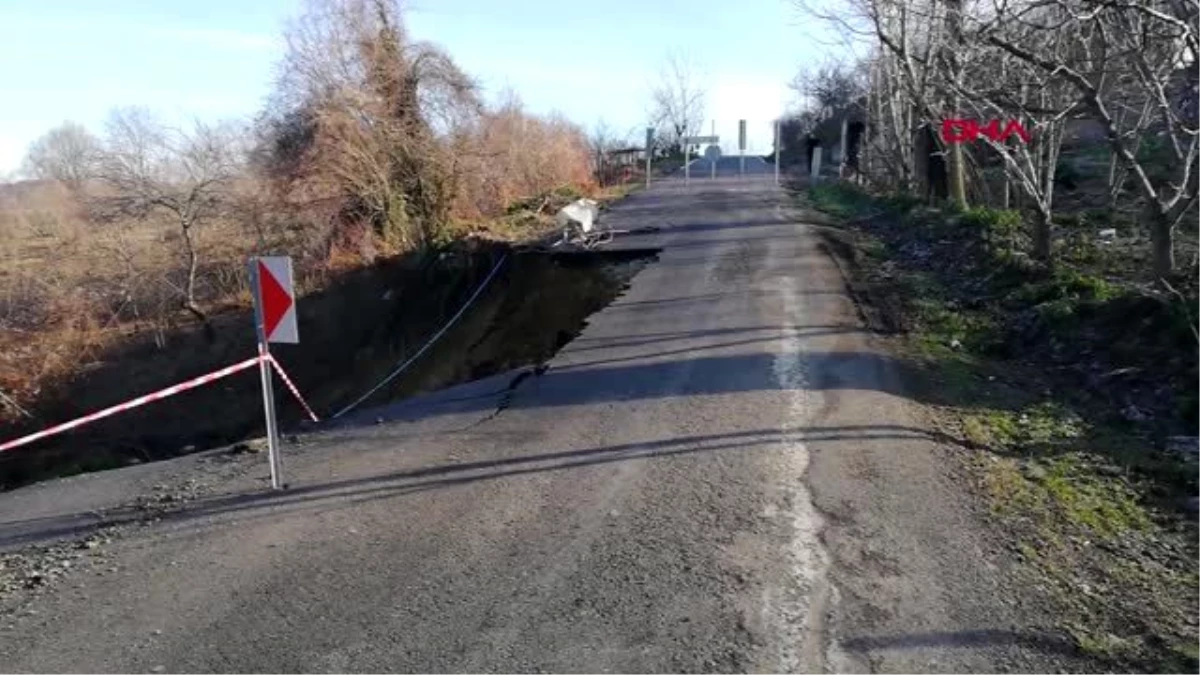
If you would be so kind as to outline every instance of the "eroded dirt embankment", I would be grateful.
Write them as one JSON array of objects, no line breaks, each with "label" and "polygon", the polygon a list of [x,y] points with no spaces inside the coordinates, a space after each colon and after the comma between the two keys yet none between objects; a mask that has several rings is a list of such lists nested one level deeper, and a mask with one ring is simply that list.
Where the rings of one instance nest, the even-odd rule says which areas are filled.
[{"label": "eroded dirt embankment", "polygon": [[[367,406],[467,381],[546,360],[582,330],[586,317],[610,303],[626,289],[629,281],[654,255],[654,251],[563,251],[523,247],[475,240],[420,259],[391,260],[347,274],[325,290],[302,298],[298,304],[300,345],[276,345],[272,351],[322,418],[361,397],[448,321],[503,258],[497,274],[458,322],[406,372],[361,404]],[[46,478],[163,459],[237,441],[262,432],[263,414],[257,374],[252,370],[0,456],[0,490]],[[82,367],[77,377],[44,397],[25,426],[3,430],[5,440],[100,409],[253,356],[256,350],[251,312],[241,311],[215,317],[216,340],[209,340],[201,330],[180,331],[167,337],[161,349],[150,336],[135,338]],[[280,385],[275,394],[283,427],[299,425],[304,413]]]}]

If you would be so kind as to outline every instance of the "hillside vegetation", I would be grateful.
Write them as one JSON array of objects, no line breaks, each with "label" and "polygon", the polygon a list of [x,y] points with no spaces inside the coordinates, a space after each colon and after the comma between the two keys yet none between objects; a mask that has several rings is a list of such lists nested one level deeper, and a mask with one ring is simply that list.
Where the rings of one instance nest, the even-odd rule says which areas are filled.
[{"label": "hillside vegetation", "polygon": [[[25,170],[34,180],[0,186],[0,425],[9,430],[35,429],[59,420],[64,412],[60,394],[107,363],[123,344],[148,344],[171,355],[178,374],[206,366],[233,338],[225,333],[250,331],[250,327],[219,320],[224,315],[243,315],[250,302],[245,267],[247,256],[270,253],[292,255],[301,294],[320,292],[357,268],[401,257],[414,266],[454,242],[468,237],[521,238],[545,227],[555,208],[583,194],[595,194],[586,133],[563,118],[529,114],[514,92],[486,105],[476,84],[445,51],[407,35],[399,3],[392,0],[321,0],[287,28],[287,48],[269,104],[256,119],[171,128],[146,109],[118,108],[98,134],[67,122],[32,145]],[[108,382],[109,392],[88,398],[115,404],[152,382]],[[197,331],[204,337],[199,343],[180,337]]]}]

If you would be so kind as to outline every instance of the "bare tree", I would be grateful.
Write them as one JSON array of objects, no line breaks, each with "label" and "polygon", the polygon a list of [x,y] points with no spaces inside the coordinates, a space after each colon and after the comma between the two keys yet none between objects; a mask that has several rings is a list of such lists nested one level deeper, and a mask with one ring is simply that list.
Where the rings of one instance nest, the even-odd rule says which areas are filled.
[{"label": "bare tree", "polygon": [[35,178],[56,180],[77,191],[94,173],[99,156],[100,142],[81,125],[68,121],[43,135],[31,144],[24,162],[24,172]]},{"label": "bare tree", "polygon": [[841,62],[830,61],[810,70],[803,70],[797,74],[789,84],[789,88],[805,99],[808,104],[807,109],[813,111],[819,118],[824,119],[850,108],[866,91],[861,69]]},{"label": "bare tree", "polygon": [[[960,16],[954,29],[959,36],[953,59],[954,75],[934,87],[946,90],[946,97],[954,103],[955,117],[996,125],[978,137],[1002,164],[1006,190],[1013,184],[1032,202],[1037,215],[1033,225],[1033,256],[1044,263],[1051,264],[1052,221],[1058,159],[1067,122],[1081,113],[1077,93],[1061,78],[1019,60],[980,39],[978,30],[992,31],[998,16]],[[1035,31],[1032,36],[1041,51],[1052,53],[1066,48],[1066,37],[1056,31]],[[1017,22],[1005,22],[1004,30],[1008,35],[1029,31],[1027,21]],[[1052,4],[1040,8],[1041,19],[1051,19],[1057,10]],[[1015,140],[1013,123],[1018,123],[1024,131]],[[960,153],[959,161],[965,164],[966,154]],[[965,144],[955,144],[955,148],[964,149]]]},{"label": "bare tree", "polygon": [[397,0],[312,0],[307,11],[287,32],[288,49],[277,85],[265,143],[268,165],[278,170],[288,193],[320,194],[343,201],[341,220],[369,222],[384,239],[404,250],[430,241],[446,221],[457,190],[455,143],[462,140],[464,131],[478,121],[479,105],[474,84],[439,47],[409,39]]},{"label": "bare tree", "polygon": [[[951,91],[946,102],[950,118],[961,118],[960,111],[961,100],[958,90],[963,83],[963,61],[961,53],[966,46],[963,36],[963,18],[964,0],[945,0],[945,30],[947,38],[942,44],[937,56],[942,63],[941,68],[945,73],[945,81],[951,85]],[[964,147],[960,144],[954,144],[947,148],[949,191],[952,201],[960,208],[967,208],[967,184]]]},{"label": "bare tree", "polygon": [[159,122],[145,109],[127,108],[114,111],[110,116],[104,145],[97,168],[97,176],[105,191],[94,199],[95,214],[100,220],[166,218],[178,228],[183,245],[184,275],[182,286],[177,288],[182,307],[202,322],[211,336],[209,317],[197,300],[196,284],[199,261],[197,240],[201,226],[226,214],[231,198],[231,191],[242,165],[236,129],[229,125],[206,125],[198,122],[190,132],[171,129]]},{"label": "bare tree", "polygon": [[630,140],[632,133],[628,131],[621,133],[609,125],[605,120],[601,119],[593,127],[588,136],[588,142],[593,159],[593,167],[596,178],[602,185],[610,183],[614,178],[614,169],[609,162],[609,153],[615,150],[624,149],[635,144]]},{"label": "bare tree", "polygon": [[[1152,240],[1154,274],[1165,279],[1175,270],[1174,237],[1178,225],[1197,201],[1197,164],[1200,140],[1193,100],[1189,101],[1199,49],[1196,27],[1197,3],[1192,0],[1112,0],[1097,3],[1084,0],[1058,0],[1056,13],[1048,17],[1035,11],[1035,6],[1019,5],[986,25],[980,36],[1019,61],[1069,83],[1088,113],[1104,127],[1111,148],[1131,176],[1142,198]],[[1144,157],[1139,157],[1134,146],[1151,134],[1163,149],[1153,172]],[[1073,38],[1068,48],[1048,50],[1038,38],[1048,30]],[[1154,115],[1118,114],[1121,107],[1141,108],[1148,104]],[[1019,22],[1028,29],[1016,34],[1003,28],[1010,22]]]},{"label": "bare tree", "polygon": [[800,165],[806,161],[806,140],[816,127],[819,122],[819,116],[811,108],[799,107],[789,112],[785,113],[780,120],[779,145],[780,162],[783,167]]},{"label": "bare tree", "polygon": [[915,166],[913,136],[915,109],[906,95],[900,68],[896,58],[889,52],[879,50],[869,58],[870,84],[867,103],[868,132],[864,146],[864,167],[866,175],[879,187],[889,190],[899,189],[910,190],[915,188]]},{"label": "bare tree", "polygon": [[602,118],[595,125],[589,134],[588,141],[593,161],[593,174],[601,185],[608,183],[608,177],[606,156],[611,150],[615,149],[616,141],[614,133],[610,126]]},{"label": "bare tree", "polygon": [[652,124],[666,133],[665,143],[673,151],[683,152],[682,138],[699,133],[706,110],[706,88],[701,84],[698,69],[694,62],[680,52],[671,52],[667,56],[659,76],[659,80],[651,92],[651,108],[649,113]]},{"label": "bare tree", "polygon": [[[851,0],[830,7],[805,0],[793,0],[801,11],[834,27],[849,40],[851,36],[875,43],[878,49],[871,57],[877,64],[871,75],[882,97],[870,102],[869,108],[884,117],[875,121],[876,137],[867,140],[868,153],[892,164],[900,163],[900,172],[892,171],[905,186],[940,195],[948,190],[946,158],[950,153],[933,130],[940,120],[953,116],[954,101],[947,98],[947,89],[938,87],[948,78],[950,62],[945,56],[948,31],[956,26],[956,21],[948,19],[948,4],[937,0]],[[898,142],[894,158],[879,157],[880,142],[891,145]]]},{"label": "bare tree", "polygon": [[588,135],[589,144],[594,151],[605,152],[625,146],[629,144],[628,134],[622,134],[601,118],[592,128]]}]

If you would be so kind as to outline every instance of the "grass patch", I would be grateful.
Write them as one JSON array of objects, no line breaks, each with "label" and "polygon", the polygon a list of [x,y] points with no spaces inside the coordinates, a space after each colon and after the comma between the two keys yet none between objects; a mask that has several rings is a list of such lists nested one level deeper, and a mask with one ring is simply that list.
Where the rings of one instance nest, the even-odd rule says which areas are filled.
[{"label": "grass patch", "polygon": [[1090,633],[1085,629],[1076,627],[1071,630],[1071,634],[1075,641],[1077,646],[1083,653],[1105,661],[1121,661],[1127,654],[1133,650],[1133,644],[1129,641],[1112,634],[1096,634]]},{"label": "grass patch", "polygon": [[1017,411],[1001,410],[983,410],[964,413],[964,432],[977,444],[1001,450],[1019,450],[1030,453],[1041,452],[1070,445],[1071,441],[1083,437],[1086,427],[1080,417],[1057,402],[1042,402]]},{"label": "grass patch", "polygon": [[[1197,490],[1196,468],[1156,449],[1156,435],[1195,434],[1196,396],[1195,291],[1182,300],[1149,295],[1128,271],[1134,257],[1096,243],[1093,229],[1105,215],[1085,214],[1072,223],[1058,223],[1067,236],[1056,243],[1060,263],[1048,270],[1029,259],[1029,229],[1013,211],[936,209],[899,197],[874,197],[845,186],[823,185],[807,191],[806,203],[846,221],[838,231],[852,244],[856,286],[866,286],[866,301],[895,316],[886,323],[904,329],[894,348],[917,365],[908,381],[910,396],[930,405],[944,433],[977,450],[968,459],[994,523],[1069,629],[1080,651],[1115,670],[1195,670],[1197,567],[1196,522],[1179,518],[1181,504]],[[1131,400],[1151,412],[1148,422],[1132,422],[1122,412]]]},{"label": "grass patch", "polygon": [[984,482],[993,512],[998,515],[1025,519],[1035,527],[1036,539],[1044,542],[1060,541],[1065,533],[1087,537],[1094,541],[1112,540],[1132,531],[1147,532],[1154,524],[1147,509],[1140,504],[1133,489],[1122,481],[1102,474],[1082,455],[1067,455],[1046,460],[1023,461],[1012,457],[1000,458],[986,466]]},{"label": "grass patch", "polygon": [[[1200,668],[1200,643],[1186,643],[1178,645],[1171,646],[1171,651],[1174,651],[1183,661],[1187,661],[1194,668]],[[1194,669],[1191,673],[1195,673]]]},{"label": "grass patch", "polygon": [[1085,274],[1075,270],[1059,268],[1049,279],[1028,282],[1018,287],[1006,300],[1019,304],[1035,304],[1061,300],[1067,300],[1077,303],[1081,301],[1103,302],[1118,296],[1119,290],[1117,286],[1098,276]]},{"label": "grass patch", "polygon": [[1151,526],[1152,520],[1147,510],[1140,505],[1134,491],[1122,481],[1099,475],[1078,456],[1069,455],[1050,461],[1043,475],[1037,479],[1064,518],[1100,538],[1111,538],[1132,530],[1146,530]]},{"label": "grass patch", "polygon": [[845,218],[852,218],[873,210],[873,200],[868,194],[849,184],[841,183],[828,183],[811,187],[808,194],[812,205],[819,210],[834,216]]}]

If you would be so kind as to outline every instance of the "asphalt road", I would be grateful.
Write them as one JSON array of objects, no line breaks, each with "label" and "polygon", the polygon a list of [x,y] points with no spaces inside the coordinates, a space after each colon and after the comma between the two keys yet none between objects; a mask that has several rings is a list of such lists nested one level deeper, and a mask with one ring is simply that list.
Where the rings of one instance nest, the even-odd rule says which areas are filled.
[{"label": "asphalt road", "polygon": [[715,178],[748,177],[760,179],[765,176],[774,174],[774,166],[764,160],[761,156],[749,155],[742,157],[735,155],[723,155],[714,162],[703,156],[692,160],[689,164],[690,179],[703,180],[713,178],[715,165]]},{"label": "asphalt road", "polygon": [[53,482],[0,495],[0,546],[16,547],[123,517],[112,505],[184,484],[204,495],[179,512],[147,525],[133,525],[82,557],[54,585],[8,602],[0,619],[0,671],[676,671],[1049,670],[1070,665],[1055,645],[1031,638],[1037,608],[1024,603],[1003,546],[991,541],[949,453],[926,438],[902,383],[906,364],[887,355],[863,329],[835,264],[766,176],[755,177],[664,182],[621,203],[601,220],[613,227],[661,226],[658,235],[617,238],[613,246],[662,246],[664,252],[539,375],[494,378],[358,417],[366,423],[307,437],[285,448],[290,491],[264,493],[265,458],[215,453]]}]

